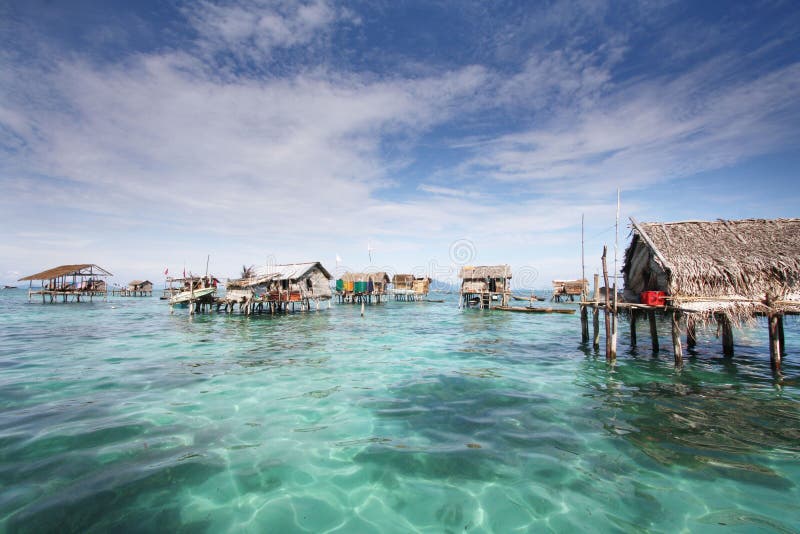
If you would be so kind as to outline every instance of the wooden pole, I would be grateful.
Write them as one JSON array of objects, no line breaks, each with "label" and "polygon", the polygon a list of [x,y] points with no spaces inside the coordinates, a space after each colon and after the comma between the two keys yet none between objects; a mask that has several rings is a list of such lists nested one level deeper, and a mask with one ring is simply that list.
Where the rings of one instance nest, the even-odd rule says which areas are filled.
[{"label": "wooden pole", "polygon": [[594,301],[593,312],[593,349],[598,350],[600,345],[599,322],[599,274],[595,273],[594,276],[594,292],[593,297]]},{"label": "wooden pole", "polygon": [[687,336],[687,348],[694,348],[696,345],[696,327],[694,319],[689,315],[686,320]]},{"label": "wooden pole", "polygon": [[589,340],[588,313],[587,305],[585,304],[580,304],[581,314],[581,323],[582,333],[581,342],[586,344]]},{"label": "wooden pole", "polygon": [[636,310],[631,308],[630,313],[630,343],[632,347],[635,347],[637,343],[636,320]]},{"label": "wooden pole", "polygon": [[781,351],[779,327],[779,316],[776,314],[771,314],[768,316],[769,326],[769,341],[771,362],[773,370],[780,371],[781,363]]},{"label": "wooden pole", "polygon": [[723,354],[727,357],[732,357],[734,354],[734,343],[733,339],[732,326],[730,321],[727,317],[723,316],[721,319],[722,341],[723,349]]},{"label": "wooden pole", "polygon": [[680,335],[679,312],[675,311],[672,314],[672,337],[675,365],[678,366],[682,365],[682,349]]},{"label": "wooden pole", "polygon": [[609,292],[608,272],[606,259],[607,253],[607,247],[604,246],[601,259],[604,279],[606,289],[605,294],[605,308],[604,312],[606,336],[606,359],[609,361],[613,361],[616,357],[616,347],[613,343],[612,334],[611,315],[612,311],[610,305],[608,292]]},{"label": "wooden pole", "polygon": [[655,311],[651,310],[648,313],[648,315],[652,347],[653,352],[659,352],[660,348],[659,345],[659,341],[657,327]]},{"label": "wooden pole", "polygon": [[780,346],[780,351],[782,355],[786,354],[785,340],[784,333],[784,328],[783,315],[778,315],[778,334]]}]

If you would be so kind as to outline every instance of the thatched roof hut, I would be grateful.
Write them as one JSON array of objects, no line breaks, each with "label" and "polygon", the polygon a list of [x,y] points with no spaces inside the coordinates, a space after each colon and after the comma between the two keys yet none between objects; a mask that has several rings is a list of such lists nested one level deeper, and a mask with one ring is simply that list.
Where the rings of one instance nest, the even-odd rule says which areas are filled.
[{"label": "thatched roof hut", "polygon": [[412,274],[395,274],[392,279],[392,284],[395,291],[412,290],[413,287],[414,277]]},{"label": "thatched roof hut", "polygon": [[133,280],[128,283],[128,291],[152,291],[153,287],[153,283],[148,280]]},{"label": "thatched roof hut", "polygon": [[800,219],[765,220],[761,219],[674,222],[670,223],[639,223],[631,218],[633,238],[626,251],[623,269],[626,300],[636,301],[643,291],[664,291],[668,296],[668,303],[674,307],[707,315],[720,313],[737,322],[759,313],[800,311]]},{"label": "thatched roof hut", "polygon": [[392,281],[386,272],[380,271],[381,272],[367,273],[363,272],[357,273],[351,272],[347,272],[343,274],[341,279],[347,282],[373,282],[374,292],[381,292],[385,291],[387,285]]},{"label": "thatched roof hut", "polygon": [[[249,272],[251,276],[244,278],[228,280],[226,287],[227,291],[232,297],[243,296],[249,297],[255,293],[265,293],[285,291],[300,293],[302,299],[329,299],[331,295],[330,281],[332,277],[320,262],[306,262],[304,263],[282,264],[275,264],[251,268]],[[236,292],[244,292],[241,296]]]},{"label": "thatched roof hut", "polygon": [[467,303],[477,298],[481,307],[491,307],[493,299],[500,298],[500,304],[506,306],[510,296],[510,289],[511,269],[509,265],[499,265],[497,266],[465,266],[461,268],[459,275],[462,280],[461,291],[462,301]]},{"label": "thatched roof hut", "polygon": [[412,289],[416,295],[428,295],[431,281],[431,278],[427,277],[416,277],[412,283]]}]

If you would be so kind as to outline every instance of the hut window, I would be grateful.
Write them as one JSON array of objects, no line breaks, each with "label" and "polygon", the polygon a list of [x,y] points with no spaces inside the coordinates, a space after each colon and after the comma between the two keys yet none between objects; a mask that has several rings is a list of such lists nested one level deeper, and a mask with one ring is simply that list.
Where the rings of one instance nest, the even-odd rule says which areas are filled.
[{"label": "hut window", "polygon": [[489,291],[492,292],[496,292],[497,290],[496,280],[492,278],[489,281]]},{"label": "hut window", "polygon": [[281,281],[281,288],[285,290],[288,290],[289,286],[289,280],[287,279],[285,279]]},{"label": "hut window", "polygon": [[309,290],[313,288],[313,284],[311,279],[309,278],[307,279],[306,280],[306,286]]}]

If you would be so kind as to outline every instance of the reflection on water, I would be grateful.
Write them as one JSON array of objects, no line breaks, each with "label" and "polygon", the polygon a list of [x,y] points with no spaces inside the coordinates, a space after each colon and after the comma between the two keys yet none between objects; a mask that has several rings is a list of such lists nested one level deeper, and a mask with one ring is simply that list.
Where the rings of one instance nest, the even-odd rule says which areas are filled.
[{"label": "reflection on water", "polygon": [[609,366],[601,354],[581,344],[578,316],[543,316],[457,309],[455,296],[447,304],[389,303],[368,307],[363,318],[359,306],[338,306],[319,312],[261,316],[169,314],[166,305],[154,299],[124,299],[85,306],[29,306],[20,298],[3,294],[0,307],[0,531],[245,531],[316,532],[705,531],[720,528],[788,532],[800,529],[800,408],[796,351],[800,338],[787,322],[787,354],[782,378],[771,375],[765,333],[761,327],[738,334],[735,359],[722,358],[713,332],[700,331],[698,347],[688,353],[683,369],[675,370],[668,351],[654,356],[644,344],[629,350],[623,324],[618,363]]}]

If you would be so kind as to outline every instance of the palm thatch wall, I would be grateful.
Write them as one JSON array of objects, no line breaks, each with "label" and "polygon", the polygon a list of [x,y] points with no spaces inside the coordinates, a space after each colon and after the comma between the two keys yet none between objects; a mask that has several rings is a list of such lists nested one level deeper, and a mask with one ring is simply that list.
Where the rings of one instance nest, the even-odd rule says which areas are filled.
[{"label": "palm thatch wall", "polygon": [[718,312],[739,323],[757,313],[800,311],[800,219],[758,219],[674,222],[668,223],[639,223],[632,219],[632,240],[626,251],[623,269],[626,300],[636,301],[641,292],[651,290],[664,291],[669,297],[669,302],[675,307],[708,315]]}]

